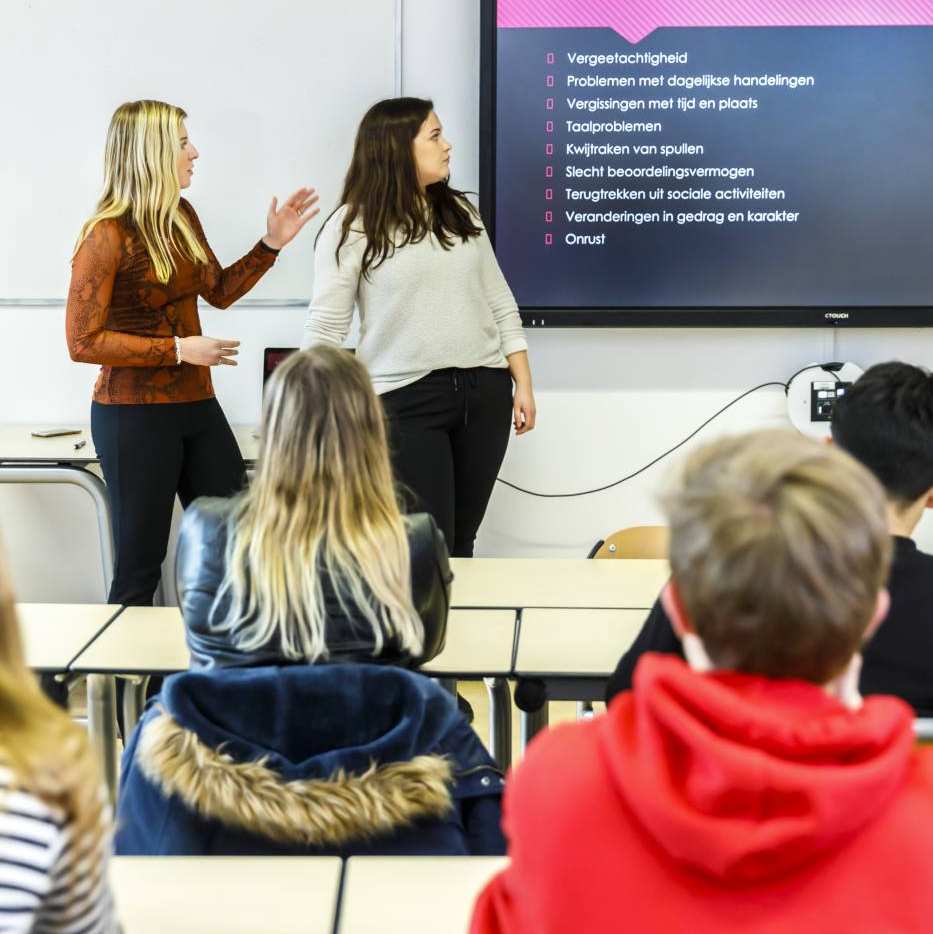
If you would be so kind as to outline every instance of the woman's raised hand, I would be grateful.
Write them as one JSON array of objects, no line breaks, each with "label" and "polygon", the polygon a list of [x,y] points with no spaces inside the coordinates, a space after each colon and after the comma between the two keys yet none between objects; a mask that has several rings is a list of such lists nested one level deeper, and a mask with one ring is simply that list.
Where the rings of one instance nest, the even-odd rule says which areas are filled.
[{"label": "woman's raised hand", "polygon": [[238,353],[239,340],[217,339],[204,336],[191,336],[179,339],[182,362],[205,366],[226,365],[236,366],[237,362],[234,358]]},{"label": "woman's raised hand", "polygon": [[301,188],[293,194],[278,208],[277,197],[273,197],[267,216],[267,233],[262,241],[272,249],[279,250],[287,244],[298,234],[305,224],[319,213],[319,209],[316,205],[319,199],[314,188]]}]

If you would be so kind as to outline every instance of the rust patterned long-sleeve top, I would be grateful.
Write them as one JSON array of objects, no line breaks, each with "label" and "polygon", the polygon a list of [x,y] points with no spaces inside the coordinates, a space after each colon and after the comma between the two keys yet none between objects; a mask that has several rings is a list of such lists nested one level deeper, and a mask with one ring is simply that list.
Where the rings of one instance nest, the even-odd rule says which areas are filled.
[{"label": "rust patterned long-sleeve top", "polygon": [[176,256],[176,270],[166,284],[158,282],[143,241],[128,216],[100,221],[85,239],[74,258],[66,314],[66,336],[72,360],[102,365],[93,396],[95,401],[107,404],[165,403],[203,400],[214,395],[209,367],[184,363],[177,366],[174,338],[202,334],[196,301],[199,295],[215,307],[226,308],[250,290],[275,262],[276,252],[259,241],[243,258],[224,270],[209,247],[194,209],[182,198],[179,209],[185,211],[207,255],[207,264],[192,263],[186,256]]}]

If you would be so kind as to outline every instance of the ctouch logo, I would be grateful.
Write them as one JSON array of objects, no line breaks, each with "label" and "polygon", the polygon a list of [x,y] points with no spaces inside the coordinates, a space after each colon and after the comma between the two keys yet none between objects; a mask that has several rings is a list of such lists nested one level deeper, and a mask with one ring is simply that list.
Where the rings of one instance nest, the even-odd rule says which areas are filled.
[{"label": "ctouch logo", "polygon": [[829,312],[824,314],[824,318],[829,319],[848,319],[850,314],[845,312],[841,313],[833,312]]}]

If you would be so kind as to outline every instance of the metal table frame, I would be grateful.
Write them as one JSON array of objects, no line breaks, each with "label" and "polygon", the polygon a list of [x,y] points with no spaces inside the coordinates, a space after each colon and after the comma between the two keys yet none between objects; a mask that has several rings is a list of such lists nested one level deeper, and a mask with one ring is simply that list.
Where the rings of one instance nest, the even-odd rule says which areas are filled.
[{"label": "metal table frame", "polygon": [[88,494],[95,508],[105,592],[102,599],[106,600],[114,572],[114,552],[110,506],[106,486],[102,480],[86,468],[87,464],[97,462],[85,460],[79,462],[23,460],[5,460],[0,460],[0,483],[16,484],[63,484],[77,486]]}]

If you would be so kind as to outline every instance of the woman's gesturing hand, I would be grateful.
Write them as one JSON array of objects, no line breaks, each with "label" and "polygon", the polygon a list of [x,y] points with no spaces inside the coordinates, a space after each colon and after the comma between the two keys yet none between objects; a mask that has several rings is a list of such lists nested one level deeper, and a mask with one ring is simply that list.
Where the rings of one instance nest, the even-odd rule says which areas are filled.
[{"label": "woman's gesturing hand", "polygon": [[226,365],[236,366],[237,362],[234,358],[238,353],[239,340],[217,339],[204,336],[191,336],[179,339],[182,362],[205,366]]},{"label": "woman's gesturing hand", "polygon": [[319,213],[319,209],[316,205],[319,199],[313,188],[301,188],[292,195],[278,208],[277,197],[273,197],[267,216],[267,233],[262,241],[272,249],[279,250],[287,244],[298,234],[305,224]]}]

